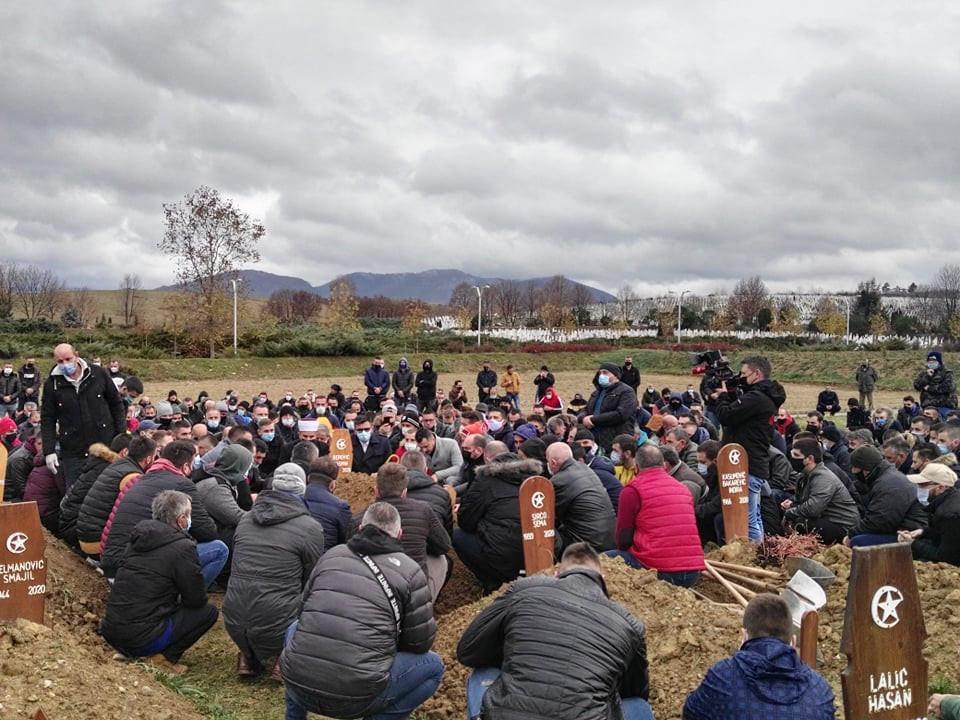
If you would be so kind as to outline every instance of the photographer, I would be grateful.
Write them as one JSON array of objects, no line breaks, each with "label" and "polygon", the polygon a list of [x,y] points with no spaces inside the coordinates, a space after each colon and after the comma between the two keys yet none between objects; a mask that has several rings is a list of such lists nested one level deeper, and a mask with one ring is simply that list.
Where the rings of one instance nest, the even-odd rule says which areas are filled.
[{"label": "photographer", "polygon": [[769,379],[772,369],[768,359],[761,356],[749,356],[742,361],[740,375],[736,386],[730,388],[726,381],[710,395],[717,402],[716,413],[723,426],[723,444],[739,443],[747,451],[749,465],[749,538],[755,542],[763,539],[763,529],[760,511],[760,493],[769,478],[770,470],[769,443],[772,418],[786,399],[785,391],[779,383]]},{"label": "photographer", "polygon": [[946,417],[949,411],[957,407],[957,395],[953,372],[947,369],[943,362],[942,354],[938,351],[930,351],[927,356],[926,369],[920,372],[914,383],[914,389],[920,392],[920,403],[923,408],[936,407],[941,419]]}]

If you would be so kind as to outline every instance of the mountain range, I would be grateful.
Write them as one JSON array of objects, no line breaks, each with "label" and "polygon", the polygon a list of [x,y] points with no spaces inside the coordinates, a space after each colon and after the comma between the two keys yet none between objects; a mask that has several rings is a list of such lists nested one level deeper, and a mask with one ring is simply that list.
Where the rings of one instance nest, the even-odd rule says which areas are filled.
[{"label": "mountain range", "polygon": [[[447,304],[456,285],[464,282],[474,285],[496,285],[502,278],[477,276],[453,269],[438,269],[412,273],[378,273],[356,272],[340,276],[352,282],[358,296],[370,297],[380,295],[393,299],[418,299],[431,304]],[[258,270],[241,270],[238,274],[248,296],[256,298],[267,298],[274,292],[281,290],[308,291],[327,298],[334,280],[319,286],[313,286],[302,278],[280,275]],[[571,284],[584,286],[591,291],[595,302],[609,302],[615,300],[614,296],[600,289],[570,280]],[[550,281],[549,276],[516,281],[523,283],[532,282],[538,288]],[[175,284],[156,288],[156,290],[167,291],[176,289]]]}]

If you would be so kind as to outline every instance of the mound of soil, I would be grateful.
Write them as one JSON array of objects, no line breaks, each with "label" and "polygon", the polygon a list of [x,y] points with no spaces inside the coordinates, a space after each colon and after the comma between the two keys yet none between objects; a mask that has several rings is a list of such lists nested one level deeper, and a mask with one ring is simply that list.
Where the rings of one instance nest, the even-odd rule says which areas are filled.
[{"label": "mound of soil", "polygon": [[102,718],[106,720],[174,720],[198,720],[203,717],[196,713],[191,703],[159,683],[151,673],[137,665],[112,661],[113,652],[96,633],[97,624],[102,614],[107,593],[106,583],[83,562],[48,534],[46,555],[48,566],[47,625],[39,625],[22,620],[0,627],[0,718],[32,718],[40,707],[50,720],[65,718]]}]

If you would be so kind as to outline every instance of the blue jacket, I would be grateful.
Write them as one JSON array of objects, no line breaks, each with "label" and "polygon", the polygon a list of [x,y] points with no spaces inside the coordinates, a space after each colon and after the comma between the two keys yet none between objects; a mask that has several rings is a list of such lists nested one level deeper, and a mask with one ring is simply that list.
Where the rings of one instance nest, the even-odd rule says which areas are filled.
[{"label": "blue jacket", "polygon": [[353,527],[351,511],[349,504],[335,495],[324,485],[320,483],[308,483],[304,497],[304,501],[309,511],[310,515],[322,525],[324,537],[324,552],[337,545],[345,543],[350,536]]},{"label": "blue jacket", "polygon": [[390,374],[383,368],[376,368],[371,366],[366,369],[364,375],[364,383],[369,395],[373,395],[375,387],[381,390],[379,397],[385,397],[390,386]]},{"label": "blue jacket", "polygon": [[781,641],[773,638],[759,638],[747,641],[733,657],[719,662],[710,669],[699,687],[687,697],[683,712],[683,720],[833,720],[835,716],[833,691],[823,678],[803,663],[794,649]]},{"label": "blue jacket", "polygon": [[596,455],[588,464],[600,480],[609,497],[611,503],[615,514],[617,513],[620,494],[624,487],[614,474],[614,467],[609,459],[600,455]]}]

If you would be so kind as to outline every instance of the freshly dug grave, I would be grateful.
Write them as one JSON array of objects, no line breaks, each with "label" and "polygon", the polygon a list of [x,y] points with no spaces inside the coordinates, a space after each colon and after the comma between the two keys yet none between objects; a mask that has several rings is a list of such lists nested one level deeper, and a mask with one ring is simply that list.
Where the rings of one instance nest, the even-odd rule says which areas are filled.
[{"label": "freshly dug grave", "polygon": [[151,673],[137,665],[112,661],[113,653],[96,633],[97,622],[102,615],[106,594],[106,582],[51,536],[47,535],[48,588],[47,625],[40,625],[21,620],[7,625],[0,625],[0,718],[32,718],[41,707],[50,720],[73,718],[98,718],[114,720],[197,720],[201,717],[189,701],[160,684]]}]

